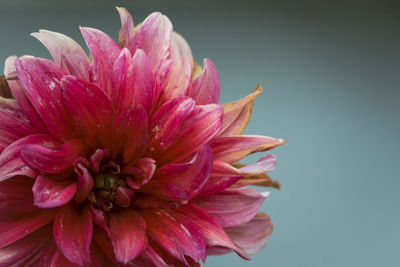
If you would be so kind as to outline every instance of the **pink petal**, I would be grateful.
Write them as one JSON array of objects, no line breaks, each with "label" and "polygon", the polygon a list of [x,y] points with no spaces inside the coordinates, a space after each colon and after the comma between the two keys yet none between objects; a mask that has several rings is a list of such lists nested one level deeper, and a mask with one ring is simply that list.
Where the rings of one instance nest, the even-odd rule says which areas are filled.
[{"label": "pink petal", "polygon": [[149,245],[140,256],[136,258],[133,262],[133,263],[138,265],[139,266],[150,266],[163,267],[167,267],[171,266],[167,264],[160,255],[158,255],[156,251]]},{"label": "pink petal", "polygon": [[130,204],[135,192],[133,189],[126,187],[119,187],[116,192],[116,203],[119,205],[125,207],[130,205],[128,204]]},{"label": "pink petal", "polygon": [[147,17],[140,26],[133,39],[132,46],[128,47],[132,54],[136,54],[135,53],[137,49],[142,49],[148,55],[153,69],[156,74],[160,68],[160,67],[163,62],[168,56],[169,52],[168,51],[170,45],[170,41],[172,30],[172,25],[167,17],[158,12],[154,12]]},{"label": "pink petal", "polygon": [[96,149],[96,150],[89,160],[90,166],[93,172],[96,174],[100,172],[100,165],[102,161],[108,159],[110,156],[110,151],[107,149]]},{"label": "pink petal", "polygon": [[132,59],[128,58],[130,54],[128,50],[122,49],[120,58],[115,62],[114,69],[114,76],[117,79],[116,88],[119,88],[120,95],[119,110],[122,110],[140,105],[144,107],[149,112],[151,112],[153,103],[154,91],[154,83],[151,65],[149,59],[144,51],[140,49],[137,50]]},{"label": "pink petal", "polygon": [[246,176],[262,174],[263,173],[271,171],[274,169],[276,160],[276,156],[272,155],[266,155],[258,160],[257,163],[248,165],[240,168],[240,171],[246,173]]},{"label": "pink petal", "polygon": [[26,236],[47,224],[52,221],[55,215],[55,209],[47,210],[33,208],[28,210],[15,211],[11,213],[2,214],[0,221],[0,229],[2,229],[2,236],[0,240],[0,248],[6,247],[8,245]]},{"label": "pink petal", "polygon": [[12,266],[17,263],[32,256],[32,254],[37,254],[38,250],[42,247],[48,237],[48,228],[42,226],[42,228],[30,234],[7,246],[0,249],[0,266]]},{"label": "pink petal", "polygon": [[63,76],[67,73],[53,62],[49,60],[40,58],[24,58],[15,62],[17,72],[19,81],[20,81],[26,95],[32,105],[41,117],[47,128],[53,135],[61,140],[71,138],[73,134],[68,112],[63,103],[63,93],[60,82]]},{"label": "pink petal", "polygon": [[201,208],[206,211],[223,227],[227,227],[239,225],[247,222],[252,219],[263,202],[265,197],[252,188],[238,188],[236,189],[229,189],[201,198],[195,200],[196,204]]},{"label": "pink petal", "polygon": [[28,144],[23,147],[22,152],[22,157],[25,163],[31,168],[39,172],[50,174],[69,175],[73,173],[73,165],[76,158],[85,155],[86,151],[86,145],[81,141],[77,139],[72,139],[62,144],[54,140],[50,141],[42,142],[38,144]]},{"label": "pink petal", "polygon": [[[157,169],[154,179],[149,183],[145,185],[143,190],[163,199],[174,200],[188,200],[195,196],[200,191],[207,181],[211,174],[213,155],[212,150],[208,145],[204,145],[194,157],[189,162],[177,164],[166,164],[160,168]],[[169,190],[172,188],[179,188],[179,192],[184,192],[184,194],[175,195],[175,190]]]},{"label": "pink petal", "polygon": [[[0,129],[0,152],[9,145],[15,141],[24,137],[30,135],[37,133],[37,131],[26,118],[21,118],[12,111],[7,110],[0,106],[0,122],[1,120]],[[15,101],[14,99],[9,101]]]},{"label": "pink petal", "polygon": [[228,103],[223,105],[224,114],[221,132],[219,136],[226,136],[237,135],[241,134],[246,127],[250,118],[252,112],[253,100],[259,96],[262,91],[262,87],[259,85],[252,93],[245,97],[241,99],[234,102]]},{"label": "pink petal", "polygon": [[199,149],[204,144],[206,144],[212,140],[218,133],[221,127],[222,115],[222,110],[221,106],[214,104],[210,104],[208,105],[204,105],[196,106],[192,113],[187,118],[182,127],[182,132],[177,142],[158,158],[161,162],[171,161],[172,158],[174,162],[179,162],[185,159]]},{"label": "pink petal", "polygon": [[97,148],[100,146],[107,147],[110,139],[110,130],[114,112],[111,102],[109,98],[102,89],[93,84],[87,83],[73,76],[65,76],[62,81],[64,90],[65,104],[66,107],[69,111],[77,130],[85,136],[90,145]]},{"label": "pink petal", "polygon": [[140,106],[131,109],[127,109],[116,118],[112,127],[113,131],[112,141],[113,149],[112,148],[113,153],[117,153],[114,156],[122,158],[123,163],[126,164],[137,161],[143,154],[145,152],[147,143],[148,136],[147,121],[147,114],[145,110]]},{"label": "pink petal", "polygon": [[267,238],[269,237],[273,230],[272,224],[268,215],[264,213],[258,213],[253,219],[248,222],[244,224],[232,227],[225,228],[226,232],[233,241],[246,253],[250,255],[256,254],[260,252],[264,248]]},{"label": "pink petal", "polygon": [[128,208],[125,208],[118,212],[112,212],[110,215],[110,237],[114,250],[117,261],[125,264],[137,257],[147,246],[146,225],[143,219],[134,211]]},{"label": "pink petal", "polygon": [[89,69],[90,65],[89,60],[86,54],[82,48],[74,40],[67,36],[63,34],[46,30],[41,30],[37,33],[32,33],[31,35],[38,39],[48,49],[54,60],[54,61],[68,73],[72,75],[77,76],[86,81],[89,81]]},{"label": "pink petal", "polygon": [[171,44],[169,52],[169,57],[173,62],[172,69],[170,72],[170,74],[163,90],[163,102],[180,96],[184,96],[188,95],[191,84],[192,79],[193,59],[191,51],[189,46],[183,37],[177,33],[173,32],[171,36]]},{"label": "pink petal", "polygon": [[215,160],[213,162],[213,167],[212,172],[210,178],[204,186],[198,195],[199,196],[206,196],[214,193],[219,192],[231,186],[240,179],[244,176],[244,173],[230,164],[223,161]]},{"label": "pink petal", "polygon": [[157,112],[152,116],[149,129],[151,134],[150,135],[148,147],[149,147],[148,155],[158,155],[163,154],[165,150],[172,146],[177,140],[183,129],[183,125],[187,118],[195,108],[195,103],[190,98],[186,97],[179,97],[163,104]]},{"label": "pink petal", "polygon": [[94,185],[94,183],[93,178],[91,174],[88,170],[89,166],[89,162],[85,159],[83,158],[79,158],[75,160],[74,165],[74,169],[78,179],[77,184],[77,192],[75,198],[76,203],[81,204],[86,198],[90,192]]},{"label": "pink petal", "polygon": [[186,263],[185,255],[186,256],[190,257],[197,261],[201,259],[205,260],[205,243],[200,231],[196,225],[190,219],[181,216],[173,210],[167,209],[162,209],[158,210],[147,210],[143,212],[147,227],[149,237],[157,243],[171,255],[180,260],[181,262]]},{"label": "pink petal", "polygon": [[235,168],[230,164],[223,161],[218,160],[214,160],[212,173],[210,178],[200,192],[198,196],[204,196],[219,192],[233,185],[233,184],[237,185],[242,184],[241,181],[242,177],[249,177],[256,176],[272,170],[275,165],[275,155],[268,155],[259,159],[257,163],[248,165],[239,169]]},{"label": "pink petal", "polygon": [[47,129],[42,120],[40,116],[32,105],[20,83],[18,80],[14,79],[17,75],[15,67],[15,62],[18,58],[15,56],[11,56],[7,58],[5,64],[5,68],[4,72],[6,77],[8,79],[8,84],[13,95],[16,100],[26,116],[35,128],[42,132],[47,132]]},{"label": "pink petal", "polygon": [[132,45],[134,34],[135,36],[134,28],[134,24],[132,18],[130,14],[125,8],[121,7],[117,7],[117,10],[120,16],[121,24],[121,28],[119,32],[119,34],[118,43],[120,47],[129,47]]},{"label": "pink petal", "polygon": [[18,175],[22,175],[32,177],[36,177],[35,172],[30,168],[27,165],[22,158],[21,154],[22,150],[26,145],[33,144],[37,144],[49,142],[54,142],[54,137],[48,135],[40,134],[25,137],[15,142],[6,148],[0,155],[0,182],[14,176]]},{"label": "pink petal", "polygon": [[72,180],[54,180],[41,175],[36,178],[34,185],[32,189],[34,197],[35,205],[40,208],[53,208],[65,205],[67,203],[72,199],[75,194],[77,186],[76,182]]},{"label": "pink petal", "polygon": [[196,104],[200,105],[211,104],[217,104],[219,99],[220,93],[220,82],[218,73],[212,61],[208,59],[204,59],[203,64],[203,73],[195,80],[193,82],[191,90],[190,95],[196,102]]},{"label": "pink petal", "polygon": [[66,205],[58,212],[53,225],[53,233],[55,242],[65,257],[70,261],[77,264],[82,265],[85,263],[90,263],[90,247],[92,236],[93,227],[91,214],[89,209],[87,206],[81,207],[76,207],[73,205]]},{"label": "pink petal", "polygon": [[280,145],[287,144],[284,140],[270,137],[254,135],[242,135],[238,136],[221,137],[215,140],[211,145],[213,147],[214,153],[215,158],[221,161],[225,161],[231,163],[238,161],[250,154],[257,152],[269,150],[274,148]]},{"label": "pink petal", "polygon": [[226,234],[225,232],[215,219],[206,212],[194,204],[192,203],[187,205],[178,207],[179,208],[174,209],[182,215],[180,216],[185,216],[189,218],[192,222],[196,224],[204,238],[205,238],[207,247],[225,247],[234,251],[241,257],[245,259],[249,259],[231,240]]},{"label": "pink petal", "polygon": [[99,30],[87,27],[81,27],[81,32],[93,57],[93,62],[90,70],[91,82],[95,83],[108,93],[107,94],[111,96],[113,94],[111,84],[111,75],[114,62],[120,54],[120,49],[118,45],[108,35],[103,32]]}]

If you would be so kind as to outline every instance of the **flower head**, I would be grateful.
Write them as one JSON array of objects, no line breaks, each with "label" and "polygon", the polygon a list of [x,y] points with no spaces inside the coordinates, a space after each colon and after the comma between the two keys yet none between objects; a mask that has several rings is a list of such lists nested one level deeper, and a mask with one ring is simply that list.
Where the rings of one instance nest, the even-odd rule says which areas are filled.
[{"label": "flower head", "polygon": [[122,23],[118,44],[102,31],[82,26],[81,31],[91,54],[89,58],[77,43],[63,34],[44,30],[32,34],[47,47],[54,61],[34,57],[8,57],[0,89],[0,234],[0,265],[67,266],[111,266],[130,263],[134,266],[197,266],[211,254],[220,254],[233,251],[243,258],[260,251],[272,230],[268,215],[256,212],[267,194],[258,192],[245,185],[280,186],[265,174],[274,168],[275,156],[269,155],[260,158],[256,163],[246,166],[238,162],[251,153],[268,150],[284,143],[281,139],[252,135],[241,135],[250,117],[253,101],[261,92],[261,87],[242,99],[222,106],[218,104],[220,89],[218,73],[210,59],[204,59],[203,69],[194,61],[189,47],[184,39],[172,30],[172,23],[161,13],[153,13],[139,26],[135,28],[130,14],[124,8],[118,8]]}]

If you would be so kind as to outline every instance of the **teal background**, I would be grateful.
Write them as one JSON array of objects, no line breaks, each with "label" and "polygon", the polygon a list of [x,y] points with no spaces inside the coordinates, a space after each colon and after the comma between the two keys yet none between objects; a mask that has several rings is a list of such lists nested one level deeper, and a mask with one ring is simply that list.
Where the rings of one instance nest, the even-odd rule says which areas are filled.
[{"label": "teal background", "polygon": [[394,1],[194,1],[150,0],[132,1],[47,1],[1,0],[0,5],[0,21],[1,39],[0,60],[4,61],[8,55],[30,54],[48,58],[47,50],[28,34],[42,28],[61,32],[73,37],[84,47],[84,43],[79,33],[78,25],[100,28],[116,39],[119,28],[119,18],[114,6],[125,6],[133,15],[136,23],[142,21],[150,12],[158,10],[167,15],[191,46],[195,58],[201,62],[204,57],[212,59],[219,71],[222,84],[221,104],[246,96],[260,82],[265,92],[256,100],[252,119],[246,133],[261,134],[287,139],[289,144],[274,151],[278,158],[276,170],[270,174],[282,184],[281,191],[273,190],[261,209],[270,215],[274,223],[274,231],[263,252],[247,262],[234,255],[208,258],[205,266],[275,266],[279,267],[306,266],[400,266],[400,178],[399,174],[400,158],[400,1]]}]

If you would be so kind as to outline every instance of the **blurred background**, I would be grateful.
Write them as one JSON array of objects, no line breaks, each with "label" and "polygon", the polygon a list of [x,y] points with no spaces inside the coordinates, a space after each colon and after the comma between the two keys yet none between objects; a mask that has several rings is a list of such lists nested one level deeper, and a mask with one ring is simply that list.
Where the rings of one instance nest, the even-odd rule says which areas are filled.
[{"label": "blurred background", "polygon": [[95,0],[91,1],[61,0],[0,0],[1,50],[0,48],[1,69],[6,56],[30,54],[43,57],[49,57],[45,48],[29,34],[42,28],[61,32],[74,38],[84,47],[84,43],[79,32],[78,25],[100,28],[116,39],[120,25],[115,6],[124,6],[131,12],[137,24],[151,12],[160,11],[168,16],[174,24],[175,30],[181,33],[191,46],[195,59],[200,62],[206,57],[211,58],[219,70],[222,86],[221,104],[244,97],[260,82],[265,91],[255,102],[253,116],[246,133],[267,135],[286,139],[290,143],[273,151],[278,157],[277,168],[269,174],[283,185],[281,191],[273,190],[261,209],[270,215],[274,223],[274,231],[263,251],[249,262],[244,261],[234,254],[218,257],[209,257],[205,266],[254,266],[258,267],[271,266],[285,267],[300,266],[400,266],[400,177],[399,173],[400,157],[400,1],[349,1],[258,1],[254,0],[238,1],[227,0],[211,1],[143,0],[127,1]]}]

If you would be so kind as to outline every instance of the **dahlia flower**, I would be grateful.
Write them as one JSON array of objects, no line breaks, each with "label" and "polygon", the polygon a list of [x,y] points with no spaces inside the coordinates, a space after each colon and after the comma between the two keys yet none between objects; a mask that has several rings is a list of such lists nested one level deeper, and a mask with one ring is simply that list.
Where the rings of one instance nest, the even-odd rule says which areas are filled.
[{"label": "dahlia flower", "polygon": [[172,30],[172,25],[166,16],[154,12],[135,28],[130,14],[123,8],[118,8],[122,23],[118,44],[98,29],[80,27],[81,32],[90,51],[90,56],[72,39],[60,33],[44,30],[31,34],[47,47],[54,60],[27,56],[19,58],[12,56],[6,60],[5,73],[1,80],[0,115],[0,266],[146,266],[199,266],[201,261],[205,262],[207,255],[234,252],[244,259],[262,249],[272,230],[270,219],[266,214],[256,212],[268,193],[260,193],[246,185],[280,186],[265,174],[275,167],[275,155],[265,155],[254,164],[244,165],[238,162],[251,153],[269,150],[285,142],[280,139],[255,135],[241,135],[250,117],[253,101],[262,91],[260,85],[249,95],[235,102],[219,106],[220,83],[217,71],[211,60],[205,59],[202,68],[194,62],[189,46],[183,38]]}]

